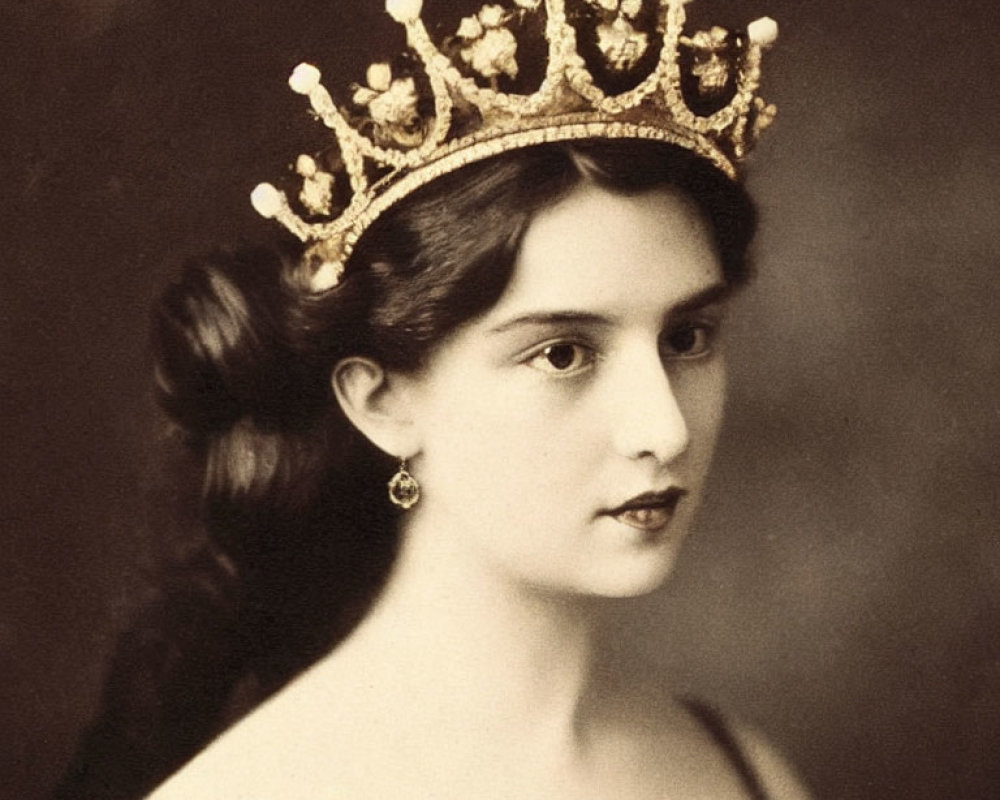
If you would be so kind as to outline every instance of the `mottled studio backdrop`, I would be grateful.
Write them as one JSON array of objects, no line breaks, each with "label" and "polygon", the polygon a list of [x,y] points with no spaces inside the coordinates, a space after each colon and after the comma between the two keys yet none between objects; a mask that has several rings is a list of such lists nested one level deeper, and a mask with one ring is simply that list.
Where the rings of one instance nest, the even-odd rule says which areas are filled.
[{"label": "mottled studio backdrop", "polygon": [[[706,510],[674,583],[647,603],[633,635],[687,686],[756,720],[792,756],[821,798],[1000,799],[1000,497],[1000,298],[998,290],[1000,55],[997,5],[987,0],[698,0],[690,10],[738,23],[769,12],[783,25],[780,44],[767,60],[766,94],[780,106],[778,123],[754,157],[752,183],[765,217],[758,250],[761,274],[739,316],[729,426]],[[368,62],[402,46],[394,25],[377,22],[377,0],[351,4],[328,0],[4,0],[0,13],[0,247],[0,795],[6,800],[43,798],[97,702],[105,656],[139,596],[158,547],[147,499],[158,472],[145,335],[148,303],[182,258],[218,243],[267,235],[246,200],[256,180],[279,175],[287,160],[315,131],[283,77],[303,58],[357,80]],[[371,36],[392,41],[372,53]]]}]

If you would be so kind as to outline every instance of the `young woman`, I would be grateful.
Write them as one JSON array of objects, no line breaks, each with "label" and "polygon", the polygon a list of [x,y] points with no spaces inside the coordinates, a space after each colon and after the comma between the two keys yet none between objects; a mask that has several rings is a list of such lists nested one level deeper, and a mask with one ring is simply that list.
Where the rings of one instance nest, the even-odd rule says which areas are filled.
[{"label": "young woman", "polygon": [[[724,322],[728,299],[748,278],[747,251],[756,219],[743,187],[697,151],[665,142],[597,137],[518,147],[438,176],[382,212],[361,236],[336,287],[318,292],[301,290],[304,257],[242,251],[190,265],[156,313],[157,382],[163,407],[183,432],[204,481],[200,509],[208,536],[122,647],[106,715],[60,796],[134,796],[147,791],[225,730],[152,795],[159,800],[178,798],[793,798],[805,796],[787,769],[757,735],[701,704],[674,697],[662,676],[608,648],[607,609],[659,587],[669,576],[699,498],[718,433],[725,395]],[[262,698],[269,698],[227,730],[225,725]]]}]

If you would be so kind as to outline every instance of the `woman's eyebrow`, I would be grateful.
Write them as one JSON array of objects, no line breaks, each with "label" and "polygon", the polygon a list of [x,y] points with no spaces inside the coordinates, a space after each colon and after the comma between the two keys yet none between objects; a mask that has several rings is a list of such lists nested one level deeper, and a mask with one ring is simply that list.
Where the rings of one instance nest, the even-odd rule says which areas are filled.
[{"label": "woman's eyebrow", "polygon": [[696,311],[712,304],[723,300],[733,293],[734,288],[729,282],[724,281],[714,284],[675,304],[669,311],[670,316]]},{"label": "woman's eyebrow", "polygon": [[490,329],[489,333],[494,334],[503,333],[517,327],[528,326],[546,326],[572,324],[605,327],[611,326],[614,322],[609,318],[599,314],[588,312],[564,311],[543,311],[523,314],[505,321]]}]

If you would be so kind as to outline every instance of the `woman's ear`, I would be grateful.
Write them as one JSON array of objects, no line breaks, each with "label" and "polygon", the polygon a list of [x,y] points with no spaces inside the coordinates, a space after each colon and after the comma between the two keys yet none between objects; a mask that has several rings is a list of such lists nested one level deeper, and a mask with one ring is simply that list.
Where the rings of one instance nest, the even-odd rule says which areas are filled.
[{"label": "woman's ear", "polygon": [[410,458],[418,451],[412,413],[412,389],[410,381],[398,373],[390,373],[375,361],[361,357],[349,357],[338,362],[332,372],[331,379],[333,391],[343,411],[352,424],[376,446],[387,454],[400,458]]}]

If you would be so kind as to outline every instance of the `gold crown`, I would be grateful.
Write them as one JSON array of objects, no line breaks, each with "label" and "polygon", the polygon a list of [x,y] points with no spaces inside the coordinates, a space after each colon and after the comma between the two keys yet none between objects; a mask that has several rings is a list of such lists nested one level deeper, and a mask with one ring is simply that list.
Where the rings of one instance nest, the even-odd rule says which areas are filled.
[{"label": "gold crown", "polygon": [[[294,168],[303,181],[297,197],[303,216],[295,212],[285,194],[266,182],[255,187],[251,200],[259,214],[279,221],[308,247],[312,291],[323,291],[336,285],[358,238],[380,214],[414,190],[451,171],[502,152],[549,142],[597,138],[658,140],[692,150],[735,180],[738,164],[776,113],[758,95],[761,53],[777,37],[777,24],[766,16],[736,35],[718,27],[684,36],[685,0],[515,0],[511,9],[493,3],[463,19],[455,35],[446,39],[444,51],[433,43],[420,16],[423,0],[386,0],[386,12],[406,28],[408,46],[418,55],[423,69],[395,77],[388,62],[369,66],[366,86],[355,86],[350,106],[337,107],[314,66],[300,63],[288,81],[293,90],[308,97],[315,115],[335,134],[338,152],[318,158],[300,154]],[[532,94],[518,94],[500,88],[519,76],[515,31],[543,22],[548,55],[542,82]],[[626,87],[614,95],[601,89],[585,56],[588,43],[597,68]],[[588,31],[591,39],[578,50],[578,33]],[[345,174],[350,187],[348,201],[342,184]],[[578,7],[570,20],[567,1]],[[647,73],[633,76],[645,66]]]}]

